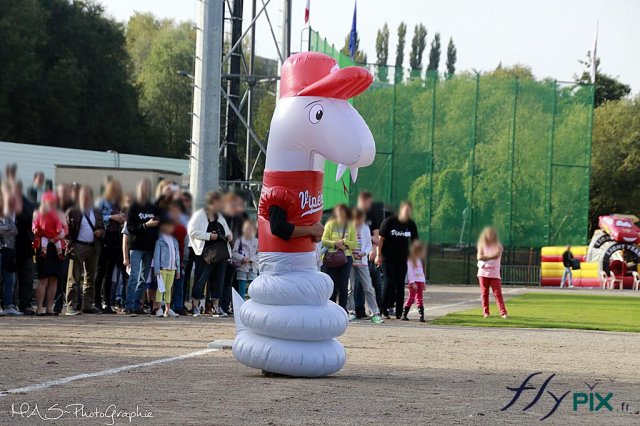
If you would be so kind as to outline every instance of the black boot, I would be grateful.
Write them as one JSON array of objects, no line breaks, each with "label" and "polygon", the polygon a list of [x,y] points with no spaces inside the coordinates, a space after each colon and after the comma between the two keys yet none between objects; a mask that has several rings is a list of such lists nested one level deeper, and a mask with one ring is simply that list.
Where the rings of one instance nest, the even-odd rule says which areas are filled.
[{"label": "black boot", "polygon": [[427,322],[425,321],[424,312],[424,307],[422,306],[420,307],[419,308],[420,318],[420,322]]},{"label": "black boot", "polygon": [[407,316],[409,312],[410,307],[404,307],[403,314],[401,319],[404,321],[409,321],[408,317]]}]

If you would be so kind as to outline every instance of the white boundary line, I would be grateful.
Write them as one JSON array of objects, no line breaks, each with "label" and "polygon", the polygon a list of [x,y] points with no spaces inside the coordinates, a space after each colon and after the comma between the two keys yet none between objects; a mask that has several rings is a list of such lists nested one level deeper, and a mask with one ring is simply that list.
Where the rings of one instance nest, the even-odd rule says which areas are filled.
[{"label": "white boundary line", "polygon": [[107,376],[116,374],[133,369],[151,366],[187,359],[204,355],[213,352],[218,351],[218,349],[206,349],[172,357],[159,359],[142,363],[122,366],[101,371],[76,375],[18,388],[10,389],[0,392],[0,398],[13,394],[26,393],[35,391],[84,379]]},{"label": "white boundary line", "polygon": [[[451,304],[434,306],[436,307],[425,308],[425,311],[429,311],[458,306],[466,304],[475,303],[479,302],[482,300],[479,298],[471,300],[463,301]],[[503,291],[503,294],[513,294],[523,289],[520,288],[512,288],[514,289],[509,289],[505,291]]]}]

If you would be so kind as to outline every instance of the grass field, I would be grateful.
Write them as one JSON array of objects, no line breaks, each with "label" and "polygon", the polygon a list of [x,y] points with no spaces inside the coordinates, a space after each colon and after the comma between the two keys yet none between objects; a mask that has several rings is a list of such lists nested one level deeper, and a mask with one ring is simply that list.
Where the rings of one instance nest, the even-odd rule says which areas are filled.
[{"label": "grass field", "polygon": [[433,320],[433,324],[446,325],[486,327],[555,328],[634,332],[640,332],[640,299],[610,296],[555,294],[542,294],[531,293],[511,298],[507,303],[509,319],[504,321],[497,313],[497,307],[492,303],[492,316],[488,318],[483,318],[481,308],[477,308],[449,314]]}]

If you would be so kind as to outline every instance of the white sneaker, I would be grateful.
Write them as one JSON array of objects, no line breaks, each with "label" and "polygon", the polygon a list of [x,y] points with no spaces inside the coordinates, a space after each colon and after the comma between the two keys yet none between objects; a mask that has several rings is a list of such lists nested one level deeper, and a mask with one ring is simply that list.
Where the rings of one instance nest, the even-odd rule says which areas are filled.
[{"label": "white sneaker", "polygon": [[175,318],[179,317],[179,314],[175,313],[172,309],[168,309],[164,314],[165,319],[167,317]]},{"label": "white sneaker", "polygon": [[5,314],[4,309],[3,311],[2,307],[0,307],[0,316],[4,316]]},{"label": "white sneaker", "polygon": [[211,316],[221,318],[228,317],[228,315],[222,308],[218,306],[214,311],[213,315]]},{"label": "white sneaker", "polygon": [[22,311],[21,313],[15,306],[16,305],[11,305],[6,309],[5,309],[2,315],[17,316],[22,316],[24,315]]},{"label": "white sneaker", "polygon": [[198,307],[194,307],[193,310],[192,316],[195,317],[200,317],[200,308]]},{"label": "white sneaker", "polygon": [[156,317],[160,317],[159,318],[164,316],[164,314],[162,308],[158,308],[156,311]]},{"label": "white sneaker", "polygon": [[349,322],[355,321],[357,318],[355,314],[350,314],[348,318]]}]

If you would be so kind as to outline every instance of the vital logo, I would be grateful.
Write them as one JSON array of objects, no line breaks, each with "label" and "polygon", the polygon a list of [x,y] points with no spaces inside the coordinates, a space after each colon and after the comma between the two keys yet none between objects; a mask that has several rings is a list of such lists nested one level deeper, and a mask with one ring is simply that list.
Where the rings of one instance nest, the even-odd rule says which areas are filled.
[{"label": "vital logo", "polygon": [[500,411],[510,410],[518,401],[525,401],[526,405],[522,409],[523,413],[540,404],[545,407],[544,415],[538,420],[542,421],[551,417],[563,405],[564,401],[571,401],[573,412],[623,412],[635,415],[640,415],[640,411],[632,411],[628,403],[622,402],[619,409],[614,409],[613,393],[600,389],[596,391],[596,387],[602,383],[596,382],[592,384],[584,383],[589,391],[575,391],[562,389],[558,390],[552,383],[557,374],[550,374],[538,387],[534,384],[536,376],[540,376],[543,372],[535,372],[526,377],[517,387],[509,386],[505,388],[513,393],[513,397]]},{"label": "vital logo", "polygon": [[301,215],[301,217],[321,211],[323,207],[323,199],[322,192],[318,192],[317,196],[311,196],[308,190],[299,192]]}]

